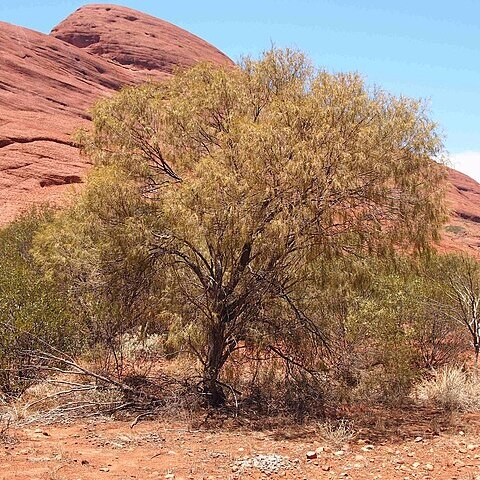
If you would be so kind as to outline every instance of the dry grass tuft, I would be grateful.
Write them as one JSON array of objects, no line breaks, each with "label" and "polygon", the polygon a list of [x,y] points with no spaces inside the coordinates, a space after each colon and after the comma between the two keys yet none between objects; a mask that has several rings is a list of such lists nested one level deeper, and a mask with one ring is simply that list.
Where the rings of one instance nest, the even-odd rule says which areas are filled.
[{"label": "dry grass tuft", "polygon": [[336,421],[328,421],[318,424],[317,429],[317,434],[327,443],[336,447],[340,447],[348,443],[355,436],[355,432],[352,421],[344,419]]},{"label": "dry grass tuft", "polygon": [[471,412],[480,410],[480,383],[478,379],[458,367],[453,366],[449,366],[434,372],[432,378],[423,380],[416,388],[414,394],[415,398],[422,403],[431,404],[448,411],[464,411]]},{"label": "dry grass tuft", "polygon": [[0,445],[4,445],[13,444],[17,443],[17,439],[10,433],[10,429],[12,422],[12,416],[8,413],[4,414],[0,414]]}]

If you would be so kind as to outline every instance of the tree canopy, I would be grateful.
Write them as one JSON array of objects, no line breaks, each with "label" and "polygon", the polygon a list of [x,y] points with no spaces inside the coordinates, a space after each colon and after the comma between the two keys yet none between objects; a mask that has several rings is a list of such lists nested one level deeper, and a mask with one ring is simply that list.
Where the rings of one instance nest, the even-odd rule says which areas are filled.
[{"label": "tree canopy", "polygon": [[[203,366],[202,381],[204,392],[212,405],[222,404],[225,396],[220,374],[228,358],[238,349],[259,346],[294,364],[310,362],[309,372],[320,369],[314,354],[327,343],[313,312],[302,308],[305,293],[313,277],[308,273],[313,261],[345,255],[384,255],[397,249],[405,251],[426,249],[435,241],[445,214],[443,198],[445,172],[440,163],[442,142],[422,102],[394,96],[366,85],[358,74],[317,72],[301,52],[272,49],[257,61],[246,58],[236,68],[202,64],[177,74],[164,83],[125,88],[118,94],[97,104],[93,110],[94,130],[81,134],[84,152],[96,161],[94,177],[80,203],[42,233],[37,242],[37,257],[49,255],[50,265],[76,265],[88,271],[88,249],[106,252],[102,279],[121,278],[111,273],[135,266],[128,282],[116,283],[119,292],[152,278],[161,278],[147,295],[163,299],[175,321],[175,332],[196,354]],[[123,246],[119,249],[112,245],[112,237]]]}]

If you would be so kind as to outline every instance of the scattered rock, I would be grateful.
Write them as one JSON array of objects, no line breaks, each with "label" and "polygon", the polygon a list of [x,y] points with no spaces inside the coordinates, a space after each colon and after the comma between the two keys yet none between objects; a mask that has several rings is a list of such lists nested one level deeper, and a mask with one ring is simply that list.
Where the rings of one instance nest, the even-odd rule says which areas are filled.
[{"label": "scattered rock", "polygon": [[257,454],[257,455],[239,460],[233,465],[239,466],[238,471],[243,471],[246,469],[254,468],[259,470],[265,474],[274,474],[278,473],[282,470],[290,469],[294,467],[294,463],[287,457],[276,454],[270,454],[266,455],[262,454]]},{"label": "scattered rock", "polygon": [[310,460],[318,458],[317,457],[317,452],[315,451],[307,451],[306,454],[306,458]]}]

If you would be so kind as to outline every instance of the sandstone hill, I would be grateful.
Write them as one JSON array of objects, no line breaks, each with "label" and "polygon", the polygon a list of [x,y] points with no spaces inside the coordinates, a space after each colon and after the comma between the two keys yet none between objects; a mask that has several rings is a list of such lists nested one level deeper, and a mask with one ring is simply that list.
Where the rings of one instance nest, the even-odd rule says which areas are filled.
[{"label": "sandstone hill", "polygon": [[[89,166],[85,158],[80,157],[71,140],[71,134],[76,128],[89,123],[89,108],[97,98],[110,94],[124,85],[139,83],[150,78],[159,79],[168,77],[177,67],[184,68],[203,60],[226,64],[231,62],[228,57],[213,46],[184,30],[164,21],[128,8],[111,5],[89,5],[79,9],[53,29],[50,35],[0,22],[0,224],[10,221],[30,203],[59,200],[73,184],[80,183]],[[450,170],[449,202],[452,213],[443,235],[442,248],[450,250],[466,250],[480,253],[480,185],[470,178],[454,170]]]},{"label": "sandstone hill", "polygon": [[72,144],[71,133],[89,121],[89,108],[96,99],[119,89],[122,85],[139,83],[150,78],[160,79],[168,77],[176,67],[188,67],[201,60],[223,63],[231,62],[223,53],[199,38],[169,23],[127,8],[110,5],[89,5],[79,9],[47,35],[0,21],[0,224],[7,222],[32,202],[53,201],[62,197],[68,185],[80,183],[88,167],[87,160],[79,156],[78,151]]}]

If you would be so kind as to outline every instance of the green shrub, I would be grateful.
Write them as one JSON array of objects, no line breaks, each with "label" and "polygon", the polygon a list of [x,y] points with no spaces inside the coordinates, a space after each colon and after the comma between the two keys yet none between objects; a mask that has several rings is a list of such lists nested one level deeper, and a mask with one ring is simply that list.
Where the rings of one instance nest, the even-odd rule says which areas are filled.
[{"label": "green shrub", "polygon": [[35,362],[34,350],[50,350],[55,349],[70,351],[78,346],[79,332],[70,315],[69,303],[66,298],[66,293],[61,291],[57,285],[46,279],[36,267],[29,252],[33,238],[40,225],[49,220],[53,213],[44,209],[31,211],[0,231],[0,391],[5,395],[16,395],[24,389],[39,372],[30,366]]}]

